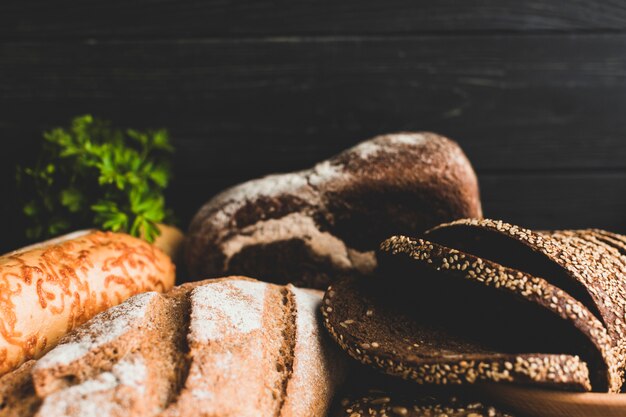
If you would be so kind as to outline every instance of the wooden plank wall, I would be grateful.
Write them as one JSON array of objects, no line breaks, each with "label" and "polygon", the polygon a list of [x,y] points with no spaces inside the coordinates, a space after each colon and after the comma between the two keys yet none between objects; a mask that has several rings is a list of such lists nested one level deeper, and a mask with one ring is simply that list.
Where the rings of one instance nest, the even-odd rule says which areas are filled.
[{"label": "wooden plank wall", "polygon": [[14,247],[22,231],[10,211],[14,164],[28,159],[44,128],[65,123],[75,114],[90,113],[136,127],[169,127],[177,144],[176,181],[169,197],[184,226],[201,203],[226,186],[267,173],[300,169],[375,134],[403,130],[431,130],[450,136],[462,145],[479,174],[486,215],[538,228],[602,227],[626,233],[626,3],[619,1],[569,0],[340,0],[149,0],[21,1],[0,1],[0,136],[3,146],[0,174],[4,204],[2,248]]}]

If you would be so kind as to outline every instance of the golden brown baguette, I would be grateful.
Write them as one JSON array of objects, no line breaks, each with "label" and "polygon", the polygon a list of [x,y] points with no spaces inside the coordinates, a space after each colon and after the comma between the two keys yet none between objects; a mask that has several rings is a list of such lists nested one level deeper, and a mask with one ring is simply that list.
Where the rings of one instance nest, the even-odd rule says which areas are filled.
[{"label": "golden brown baguette", "polygon": [[54,346],[60,337],[98,313],[138,293],[152,290],[163,291],[174,286],[175,268],[168,256],[155,247],[141,240],[125,234],[87,230],[74,233],[12,252],[0,257],[0,375],[10,371],[29,359],[37,358]]}]

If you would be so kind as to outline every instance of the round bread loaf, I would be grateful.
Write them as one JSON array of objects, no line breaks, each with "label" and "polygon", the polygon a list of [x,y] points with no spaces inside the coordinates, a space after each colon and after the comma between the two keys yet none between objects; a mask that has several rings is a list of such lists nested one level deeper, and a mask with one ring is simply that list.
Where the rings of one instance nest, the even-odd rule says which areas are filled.
[{"label": "round bread loaf", "polygon": [[392,234],[403,233],[416,234],[442,222],[464,217],[482,217],[476,176],[467,158],[455,142],[433,133],[399,133],[380,136],[362,143],[307,170],[293,173],[272,175],[233,187],[214,197],[199,210],[190,224],[185,256],[187,265],[192,277],[222,276],[226,274],[247,274],[267,281],[289,283],[323,289],[339,275],[369,275],[376,267],[375,250],[379,242]]},{"label": "round bread loaf", "polygon": [[100,312],[125,300],[132,295],[147,291],[165,291],[174,285],[175,269],[169,257],[153,246],[141,240],[125,234],[93,231],[81,231],[9,253],[0,257],[0,375],[10,371],[31,358],[37,358],[54,346],[63,335]]}]

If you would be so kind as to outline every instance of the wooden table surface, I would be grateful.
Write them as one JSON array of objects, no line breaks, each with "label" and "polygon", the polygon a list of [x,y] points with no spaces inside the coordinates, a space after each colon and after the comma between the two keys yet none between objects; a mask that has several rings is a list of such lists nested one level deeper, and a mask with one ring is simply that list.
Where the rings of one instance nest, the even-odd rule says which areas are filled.
[{"label": "wooden table surface", "polygon": [[495,385],[479,390],[495,404],[499,404],[521,417],[622,417],[626,415],[626,394],[582,393],[575,393],[540,390],[536,389],[503,385]]}]

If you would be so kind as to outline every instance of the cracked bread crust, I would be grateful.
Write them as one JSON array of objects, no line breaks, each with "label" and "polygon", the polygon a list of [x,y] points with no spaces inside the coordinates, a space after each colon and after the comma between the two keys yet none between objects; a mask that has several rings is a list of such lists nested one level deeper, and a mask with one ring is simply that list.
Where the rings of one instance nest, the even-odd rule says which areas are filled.
[{"label": "cracked bread crust", "polygon": [[41,401],[35,394],[31,376],[31,370],[35,362],[33,359],[19,366],[15,371],[6,374],[0,377],[0,417],[13,417],[32,416],[40,406]]},{"label": "cracked bread crust", "polygon": [[[318,320],[321,293],[288,286],[278,286],[240,277],[232,277],[184,284],[165,294],[148,293],[137,296],[101,314],[65,338],[59,345],[22,374],[33,387],[30,398],[36,404],[27,416],[178,416],[262,416],[272,417],[323,416],[327,412],[335,390],[344,375],[341,353],[327,340]],[[13,406],[0,411],[0,416],[15,414],[2,414],[17,408]]]},{"label": "cracked bread crust", "polygon": [[400,232],[417,233],[442,222],[462,217],[481,217],[481,211],[476,176],[468,160],[455,142],[433,133],[398,133],[374,138],[316,165],[311,169],[293,173],[272,175],[236,186],[215,196],[198,211],[190,225],[185,252],[186,263],[192,275],[206,277],[228,274],[250,274],[263,280],[282,283],[291,282],[299,285],[323,289],[340,275],[366,275],[372,272],[376,264],[374,252],[379,242],[391,234]]}]

